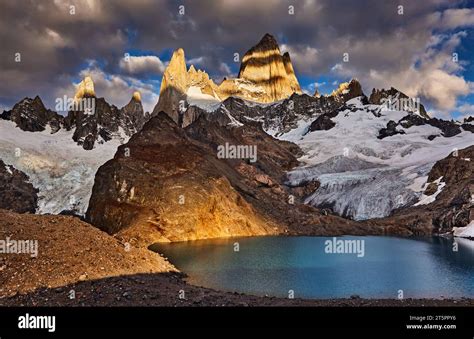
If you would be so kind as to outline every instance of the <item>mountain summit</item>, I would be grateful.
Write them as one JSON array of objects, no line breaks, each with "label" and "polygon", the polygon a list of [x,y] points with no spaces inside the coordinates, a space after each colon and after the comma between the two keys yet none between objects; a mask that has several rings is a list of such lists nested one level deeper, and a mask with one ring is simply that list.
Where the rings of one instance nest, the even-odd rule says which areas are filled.
[{"label": "mountain summit", "polygon": [[185,110],[186,104],[195,104],[200,107],[204,105],[208,107],[225,100],[230,97],[239,97],[244,99],[262,103],[268,103],[288,98],[294,93],[302,94],[301,88],[295,75],[289,52],[282,54],[275,38],[269,34],[265,34],[263,38],[254,46],[247,51],[243,57],[238,76],[237,78],[224,79],[218,87],[205,71],[198,70],[192,65],[187,69],[184,51],[180,48],[175,51],[164,73],[160,90],[160,98],[153,111],[153,117],[162,111],[166,112],[175,122],[179,122],[181,113]]},{"label": "mountain summit", "polygon": [[76,92],[74,99],[77,100],[86,97],[95,97],[95,93],[93,80],[90,76],[86,76],[79,84],[77,87]]},{"label": "mountain summit", "polygon": [[271,35],[267,33],[257,44],[247,51],[243,58],[238,77],[241,79],[247,80],[259,86],[263,87],[267,95],[265,99],[271,102],[283,99],[294,93],[301,93],[301,89],[294,73],[290,58],[288,53],[282,55],[278,44],[275,38]]}]

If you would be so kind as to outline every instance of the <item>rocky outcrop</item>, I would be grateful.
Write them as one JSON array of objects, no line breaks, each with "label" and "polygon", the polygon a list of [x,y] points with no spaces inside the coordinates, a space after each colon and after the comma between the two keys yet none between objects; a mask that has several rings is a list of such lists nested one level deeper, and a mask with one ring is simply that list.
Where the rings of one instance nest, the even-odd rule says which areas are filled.
[{"label": "rocky outcrop", "polygon": [[180,111],[184,110],[180,106],[180,102],[184,102],[186,98],[186,94],[188,87],[187,73],[184,52],[181,48],[174,52],[170,61],[163,75],[160,90],[159,100],[152,113],[152,116],[156,116],[159,112],[163,111],[169,115],[175,122],[178,122]]},{"label": "rocky outcrop", "polygon": [[393,136],[397,134],[405,134],[405,131],[396,129],[397,125],[396,121],[390,120],[387,124],[386,128],[382,128],[379,132],[379,134],[377,137],[378,139],[382,139],[388,137]]},{"label": "rocky outcrop", "polygon": [[382,89],[373,89],[369,99],[370,104],[378,105],[387,104],[388,100],[393,105],[397,105],[399,109],[395,110],[403,110],[410,111],[418,114],[424,118],[429,119],[430,117],[421,103],[418,108],[414,107],[415,102],[413,100],[411,103],[400,101],[397,103],[398,100],[403,99],[407,100],[410,99],[407,95],[398,90],[392,87],[388,90]]},{"label": "rocky outcrop", "polygon": [[192,87],[197,87],[203,93],[211,96],[218,100],[217,87],[209,77],[208,74],[200,70],[196,70],[193,64],[187,71],[184,50],[180,48],[174,52],[170,61],[163,75],[160,90],[160,95],[159,100],[152,113],[152,116],[156,116],[160,112],[164,112],[170,116],[175,122],[180,124],[182,120],[182,116],[188,105],[187,98],[188,90]]},{"label": "rocky outcrop", "polygon": [[139,93],[135,92],[127,105],[120,109],[115,106],[110,104],[103,98],[96,98],[93,83],[91,77],[86,77],[78,86],[75,98],[75,103],[73,110],[69,111],[67,116],[64,121],[65,128],[68,130],[74,129],[73,140],[87,150],[93,149],[96,143],[101,143],[106,142],[114,138],[123,139],[129,137],[138,131],[149,118],[143,111]]},{"label": "rocky outcrop", "polygon": [[119,114],[120,119],[121,123],[120,124],[124,129],[128,135],[132,135],[141,129],[145,123],[149,120],[150,116],[148,112],[144,112],[143,105],[142,105],[140,92],[136,91],[135,90],[129,103],[120,109]]},{"label": "rocky outcrop", "polygon": [[353,79],[349,82],[345,82],[340,84],[338,88],[331,93],[330,96],[332,98],[337,102],[344,103],[351,99],[361,96],[365,97],[361,85],[357,79]]},{"label": "rocky outcrop", "polygon": [[[140,133],[134,136],[127,145],[120,147],[114,159],[108,162],[100,168],[97,174],[87,216],[91,223],[110,233],[121,231],[122,236],[128,235],[143,238],[149,242],[189,240],[227,236],[236,236],[259,235],[276,233],[272,224],[256,213],[252,207],[233,187],[224,173],[231,170],[226,164],[217,159],[214,151],[189,138],[186,132],[162,112],[146,124]],[[125,156],[124,147],[129,149],[130,157]]]},{"label": "rocky outcrop", "polygon": [[44,131],[48,125],[51,129],[51,133],[55,133],[62,127],[63,121],[63,117],[55,112],[45,108],[43,103],[39,96],[37,96],[33,99],[29,98],[25,98],[16,104],[14,106],[11,111],[4,111],[0,116],[1,119],[13,121],[19,128],[25,131],[33,132]]},{"label": "rocky outcrop", "polygon": [[400,133],[402,134],[405,132],[402,130],[396,130],[396,127],[401,127],[405,129],[408,129],[414,126],[418,126],[429,125],[435,127],[439,129],[439,135],[434,135],[429,139],[432,140],[438,136],[448,137],[452,137],[459,134],[464,130],[474,133],[474,129],[465,128],[464,124],[462,125],[453,121],[444,120],[436,118],[425,118],[417,114],[410,113],[401,119],[396,123],[392,121],[390,122],[391,126],[387,126],[387,128],[380,131],[380,136],[384,137],[389,136]]},{"label": "rocky outcrop", "polygon": [[311,124],[308,131],[309,132],[320,130],[328,130],[332,128],[337,124],[331,120],[331,117],[327,114],[323,114],[320,116],[314,121]]},{"label": "rocky outcrop", "polygon": [[27,175],[10,165],[6,165],[0,158],[0,209],[5,209],[20,213],[35,213],[37,207],[38,195],[38,190],[30,183]]}]

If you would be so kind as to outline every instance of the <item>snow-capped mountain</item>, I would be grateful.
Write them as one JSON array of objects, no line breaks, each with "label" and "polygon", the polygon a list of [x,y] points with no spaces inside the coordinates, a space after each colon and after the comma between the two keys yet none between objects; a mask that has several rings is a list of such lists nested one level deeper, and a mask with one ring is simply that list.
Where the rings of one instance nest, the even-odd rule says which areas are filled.
[{"label": "snow-capped mountain", "polygon": [[[167,125],[172,134],[181,135],[180,128],[187,132],[183,146],[191,140],[207,155],[198,161],[208,161],[215,156],[215,145],[248,141],[258,143],[259,152],[267,152],[268,139],[279,144],[265,157],[277,159],[278,166],[266,168],[265,179],[260,172],[266,166],[258,163],[251,170],[243,164],[230,163],[239,174],[227,179],[254,205],[255,193],[236,179],[245,174],[241,180],[258,187],[263,183],[281,195],[270,199],[275,207],[277,199],[284,199],[285,211],[287,194],[297,193],[297,199],[311,206],[311,211],[331,212],[350,219],[361,220],[386,217],[398,209],[432,203],[443,190],[446,183],[441,176],[434,179],[431,172],[433,165],[450,154],[474,144],[473,119],[457,122],[431,118],[422,104],[396,89],[373,89],[369,98],[363,93],[361,84],[355,79],[341,84],[329,95],[313,95],[301,94],[288,54],[281,55],[275,39],[267,35],[245,55],[238,78],[225,80],[217,86],[205,72],[191,66],[187,69],[183,49],[176,49],[164,73],[159,100],[151,116],[156,117],[147,133],[167,130],[160,127],[159,122]],[[149,117],[143,110],[139,93],[134,93],[129,103],[120,109],[95,96],[93,80],[87,77],[79,84],[73,103],[92,102],[92,107],[74,106],[65,117],[46,109],[39,98],[23,100],[10,111],[4,112],[0,121],[0,157],[6,165],[24,173],[38,191],[38,213],[56,213],[71,211],[83,215],[87,209],[97,169],[109,159],[121,160],[116,148],[142,129]],[[285,90],[274,92],[282,86],[272,82],[266,87],[253,80],[258,77],[267,79],[276,68],[280,73]],[[155,178],[147,178],[148,165],[146,160],[140,173],[145,177],[132,179],[145,183]],[[147,157],[163,151],[154,144],[148,145],[151,150]],[[216,166],[218,175],[227,173],[212,160],[211,168]],[[127,194],[137,197],[135,188],[126,186]],[[314,222],[306,213],[304,219],[308,225]],[[167,143],[162,135],[156,142]],[[188,163],[190,159],[180,159],[174,161]],[[268,55],[257,63],[254,59]],[[131,141],[138,151],[140,145]],[[121,185],[117,192],[123,194]],[[183,153],[179,148],[175,155]],[[277,167],[278,174],[271,172]]]},{"label": "snow-capped mountain", "polygon": [[39,97],[23,99],[10,110],[2,113],[0,121],[0,158],[7,165],[23,173],[38,192],[37,213],[48,213],[55,214],[67,211],[83,215],[87,208],[96,171],[100,166],[114,155],[118,146],[128,141],[129,137],[142,128],[149,117],[143,110],[139,93],[135,92],[127,105],[120,109],[113,105],[108,104],[104,98],[96,98],[92,78],[86,77],[78,86],[74,99],[75,103],[84,98],[91,100],[92,107],[82,107],[69,111],[66,117],[46,108]]},{"label": "snow-capped mountain", "polygon": [[[276,137],[280,139],[294,142],[301,147],[305,154],[300,159],[302,165],[288,173],[288,184],[297,186],[304,182],[315,180],[320,181],[320,187],[306,198],[306,203],[321,207],[330,207],[338,214],[358,220],[388,216],[395,209],[412,205],[420,201],[428,173],[435,162],[458,150],[474,144],[474,136],[469,129],[471,125],[423,118],[410,112],[385,110],[381,105],[363,104],[363,96],[347,101],[344,106],[331,113],[330,117],[326,116],[328,128],[319,128],[315,122],[320,121],[324,115],[320,115],[316,120],[305,119],[299,120],[297,128]],[[393,129],[393,133],[386,132]]]}]

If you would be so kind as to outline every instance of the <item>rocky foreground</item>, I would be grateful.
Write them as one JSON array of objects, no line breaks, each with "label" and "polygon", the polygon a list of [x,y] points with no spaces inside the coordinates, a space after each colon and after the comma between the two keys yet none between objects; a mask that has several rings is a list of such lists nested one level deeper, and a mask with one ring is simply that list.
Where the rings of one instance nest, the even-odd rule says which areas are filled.
[{"label": "rocky foreground", "polygon": [[[164,306],[169,307],[192,306],[236,307],[269,306],[305,306],[328,307],[365,307],[396,306],[401,307],[420,306],[424,307],[437,306],[474,306],[474,300],[465,298],[459,299],[365,299],[355,296],[345,299],[287,299],[265,296],[254,296],[228,292],[223,292],[187,284],[180,273],[163,273],[161,274],[145,274],[106,278],[98,280],[80,282],[59,288],[49,289],[42,288],[32,293],[0,299],[0,305],[5,306]],[[76,299],[69,299],[70,290],[75,290]]]},{"label": "rocky foreground", "polygon": [[[76,283],[76,282],[130,274],[171,272],[176,270],[171,264],[157,254],[142,248],[123,242],[74,217],[20,214],[0,209],[0,239],[2,243],[0,255],[0,296],[5,297],[14,295],[18,293],[29,293],[40,287],[55,288]],[[7,240],[10,244],[7,251],[3,245]],[[20,245],[20,241],[29,241],[28,245]]]},{"label": "rocky foreground", "polygon": [[76,218],[68,216],[44,216],[15,213],[0,209],[0,239],[23,240],[38,240],[38,256],[33,258],[30,254],[4,253],[0,255],[0,306],[457,306],[474,305],[474,299],[407,299],[403,300],[389,299],[363,299],[356,296],[346,299],[307,300],[255,296],[219,291],[187,284],[184,275],[176,270],[168,261],[154,252],[125,243]]}]

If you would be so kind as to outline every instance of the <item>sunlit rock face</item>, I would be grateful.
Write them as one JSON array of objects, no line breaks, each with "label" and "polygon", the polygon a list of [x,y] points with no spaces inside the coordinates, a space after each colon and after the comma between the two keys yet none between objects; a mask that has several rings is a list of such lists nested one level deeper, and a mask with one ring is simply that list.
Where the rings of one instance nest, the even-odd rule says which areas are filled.
[{"label": "sunlit rock face", "polygon": [[263,88],[266,94],[262,99],[265,102],[271,102],[280,100],[288,97],[295,92],[301,94],[301,89],[294,73],[289,54],[282,55],[277,42],[273,36],[266,34],[257,45],[253,47],[244,55],[239,73],[238,78],[249,81],[255,85]]},{"label": "sunlit rock face", "polygon": [[139,91],[135,91],[132,96],[132,99],[137,102],[140,102],[141,104],[141,95]]},{"label": "sunlit rock face", "polygon": [[90,76],[86,76],[79,84],[77,87],[74,99],[76,100],[87,97],[95,97],[95,93],[93,80]]},{"label": "sunlit rock face", "polygon": [[362,89],[361,85],[357,79],[353,79],[349,82],[345,82],[340,84],[337,89],[333,91],[330,95],[334,99],[339,102],[345,102],[351,99],[361,96],[365,96]]},{"label": "sunlit rock face", "polygon": [[297,79],[288,52],[282,55],[275,38],[267,33],[257,45],[253,47],[244,55],[238,77],[224,80],[217,86],[205,71],[198,70],[192,65],[187,70],[184,50],[180,49],[175,51],[164,73],[160,90],[160,98],[152,113],[153,117],[162,111],[166,112],[174,121],[181,125],[182,121],[182,116],[188,105],[196,105],[209,111],[218,108],[216,104],[230,97],[239,97],[244,99],[261,103],[268,103],[288,98],[294,93],[301,93],[301,89]]},{"label": "sunlit rock face", "polygon": [[91,223],[110,233],[120,232],[121,236],[137,238],[148,243],[200,239],[219,237],[259,235],[276,233],[273,224],[255,210],[232,185],[228,174],[238,175],[233,169],[223,161],[216,158],[215,152],[204,144],[190,138],[187,133],[162,112],[150,120],[139,133],[132,137],[128,144],[121,146],[112,160],[103,165],[97,173],[87,216]]},{"label": "sunlit rock face", "polygon": [[159,100],[152,113],[152,116],[155,116],[162,111],[166,113],[178,124],[180,120],[180,114],[186,109],[188,96],[187,97],[188,90],[192,87],[198,88],[202,94],[208,95],[218,101],[218,97],[216,93],[217,87],[205,72],[196,70],[192,65],[188,71],[186,67],[185,56],[183,49],[179,48],[174,52],[170,61],[163,75],[160,91],[160,95]]}]

